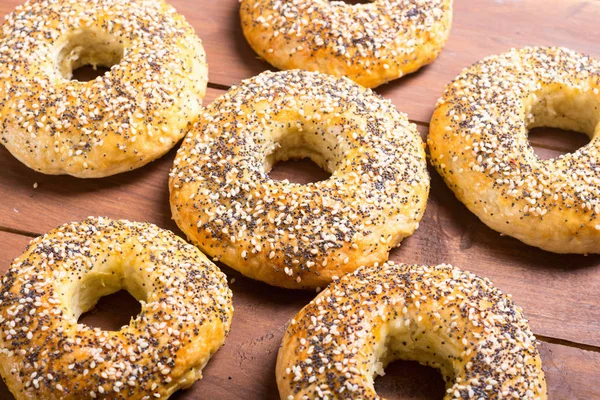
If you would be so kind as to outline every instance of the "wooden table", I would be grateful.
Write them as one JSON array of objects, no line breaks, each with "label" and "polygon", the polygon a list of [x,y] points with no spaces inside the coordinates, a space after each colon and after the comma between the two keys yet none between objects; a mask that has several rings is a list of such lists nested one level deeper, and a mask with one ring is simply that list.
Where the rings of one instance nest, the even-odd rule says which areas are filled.
[{"label": "wooden table", "polygon": [[[402,262],[431,264],[450,263],[489,278],[505,292],[512,293],[517,304],[523,307],[538,338],[551,399],[600,399],[600,256],[555,255],[528,246],[490,230],[460,204],[432,169],[432,189],[426,213],[418,231],[391,254],[391,259]],[[424,138],[433,108],[445,85],[465,67],[486,56],[524,45],[562,45],[600,58],[597,23],[600,18],[600,0],[456,0],[453,29],[447,47],[435,63],[417,73],[381,87],[377,91],[390,99],[417,124]],[[12,259],[20,254],[30,239],[66,222],[97,215],[151,222],[181,234],[172,220],[168,202],[167,175],[174,157],[174,152],[139,170],[104,179],[82,180],[64,176],[46,176],[26,168],[0,146],[0,272],[5,272]],[[174,397],[180,399],[278,399],[274,370],[277,349],[288,320],[313,297],[314,293],[276,289],[245,278],[223,266],[231,279],[235,308],[232,330],[227,342],[205,369],[204,379]],[[171,0],[178,10],[185,15],[203,41],[209,59],[210,79],[207,104],[241,79],[253,76],[271,67],[257,58],[244,39],[240,29],[237,0]],[[411,362],[397,361],[386,369],[387,375],[375,382],[379,393],[389,398],[416,399],[440,399],[444,392],[443,380],[436,371]],[[114,329],[128,322],[136,304],[123,293],[101,299],[95,311],[83,318],[84,322]],[[553,130],[537,130],[530,139],[540,157],[552,157],[583,145],[587,140],[580,135],[559,135]],[[303,161],[281,163],[271,174],[272,178],[306,182],[325,176],[313,163]],[[11,12],[21,0],[1,0],[0,15]],[[0,399],[12,398],[2,383]]]}]

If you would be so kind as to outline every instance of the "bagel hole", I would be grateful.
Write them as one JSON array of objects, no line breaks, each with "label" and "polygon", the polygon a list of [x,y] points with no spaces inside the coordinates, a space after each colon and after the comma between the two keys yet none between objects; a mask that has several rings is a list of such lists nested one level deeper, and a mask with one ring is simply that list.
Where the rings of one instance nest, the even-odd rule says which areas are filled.
[{"label": "bagel hole", "polygon": [[292,183],[301,184],[307,184],[327,180],[332,174],[319,167],[311,158],[304,158],[302,159],[294,159],[277,162],[269,173],[271,179],[283,181],[286,180]]},{"label": "bagel hole", "polygon": [[330,2],[334,3],[336,2],[343,3],[350,5],[355,5],[368,4],[372,2],[373,1],[365,0],[337,0],[333,1]]},{"label": "bagel hole", "polygon": [[600,105],[595,94],[591,91],[583,92],[577,89],[557,84],[547,86],[532,95],[529,105],[526,109],[528,138],[529,142],[539,159],[551,159],[575,152],[590,142],[600,127]]},{"label": "bagel hole", "polygon": [[120,63],[124,55],[124,49],[122,41],[107,33],[99,30],[85,29],[71,35],[60,50],[57,59],[57,68],[59,73],[64,79],[84,82],[92,80],[104,75],[114,66]]},{"label": "bagel hole", "polygon": [[327,135],[322,130],[306,129],[302,130],[290,130],[273,141],[265,154],[264,167],[270,178],[274,180],[285,181],[297,184],[307,184],[319,182],[329,179],[339,163],[338,150],[332,140],[332,135]]},{"label": "bagel hole", "polygon": [[529,130],[528,136],[529,141],[537,157],[541,159],[551,159],[559,157],[566,154],[573,153],[590,142],[590,138],[584,133],[556,128],[539,127]]},{"label": "bagel hole", "polygon": [[98,66],[95,67],[90,65],[89,65],[78,68],[72,72],[72,80],[83,82],[87,82],[95,79],[100,76],[102,76],[110,70],[109,68]]},{"label": "bagel hole", "polygon": [[420,400],[439,399],[443,398],[445,393],[445,383],[440,371],[434,368],[422,365],[415,361],[397,360],[390,363],[385,369],[385,375],[377,377],[374,383],[376,392],[380,397],[388,399],[403,399]]},{"label": "bagel hole", "polygon": [[128,291],[123,289],[111,294],[101,297],[92,309],[84,313],[79,317],[78,322],[93,328],[98,328],[107,331],[118,331],[124,326],[128,325],[133,317],[134,319],[141,311],[141,304]]}]

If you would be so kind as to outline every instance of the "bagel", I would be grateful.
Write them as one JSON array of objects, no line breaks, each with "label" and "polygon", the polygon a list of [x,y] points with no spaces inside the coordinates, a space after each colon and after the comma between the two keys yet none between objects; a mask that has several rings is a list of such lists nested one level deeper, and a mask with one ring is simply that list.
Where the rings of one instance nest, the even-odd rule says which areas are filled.
[{"label": "bagel", "polygon": [[277,384],[282,399],[379,399],[374,388],[375,375],[384,375],[383,370],[389,362],[398,359],[412,360],[441,370],[447,386],[445,399],[547,399],[547,388],[536,341],[520,308],[514,304],[511,298],[492,286],[491,282],[448,265],[432,267],[387,263],[379,266],[363,267],[333,283],[292,319],[283,338],[276,365]]},{"label": "bagel", "polygon": [[[192,27],[171,7],[162,1],[124,0],[30,0],[9,15],[0,32],[0,140],[9,151],[28,167],[47,174],[68,174],[83,178],[103,177],[138,168],[166,153],[184,136],[188,124],[200,111],[207,84],[207,68],[204,50]],[[109,67],[110,71],[88,82],[72,81],[73,70],[86,65]]]},{"label": "bagel", "polygon": [[316,0],[298,1],[275,0],[241,0],[240,14],[243,32],[249,44],[260,57],[279,69],[301,69],[321,72],[340,77],[345,76],[366,87],[372,88],[415,71],[434,60],[442,50],[448,38],[452,20],[452,0],[373,0],[366,4],[349,5],[341,1]]},{"label": "bagel", "polygon": [[[26,399],[165,399],[178,389],[188,387],[201,377],[202,368],[223,343],[230,326],[232,314],[232,296],[223,273],[193,246],[169,232],[150,224],[94,218],[82,222],[64,225],[31,242],[26,252],[15,260],[1,282],[0,301],[0,374],[17,400]],[[141,313],[118,331],[105,331],[78,323],[78,317],[93,307],[100,297],[120,290],[125,289],[141,303]]]},{"label": "bagel", "polygon": [[[428,141],[432,163],[459,200],[492,229],[514,237],[527,244],[558,253],[600,253],[600,146],[600,61],[564,48],[528,47],[485,59],[464,70],[446,89],[433,114]],[[572,153],[547,160],[539,159],[528,141],[528,129],[543,126],[584,132],[592,138],[589,144]]]},{"label": "bagel", "polygon": [[[389,251],[414,232],[425,210],[429,184],[423,143],[414,125],[387,100],[345,78],[337,78],[319,73],[293,70],[275,73],[265,72],[233,88],[210,105],[182,143],[170,174],[170,200],[173,218],[184,233],[207,254],[248,276],[274,285],[289,288],[313,288],[326,286],[332,278],[352,271],[361,264],[387,261]],[[308,157],[332,174],[329,179],[304,185],[269,179],[268,173],[277,161]]]}]

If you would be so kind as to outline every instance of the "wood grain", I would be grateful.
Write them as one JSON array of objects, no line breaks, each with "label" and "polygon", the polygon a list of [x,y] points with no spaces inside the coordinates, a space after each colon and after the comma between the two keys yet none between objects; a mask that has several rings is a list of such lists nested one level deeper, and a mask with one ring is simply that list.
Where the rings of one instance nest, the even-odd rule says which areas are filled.
[{"label": "wood grain", "polygon": [[[276,354],[287,323],[315,294],[311,292],[299,292],[272,288],[260,283],[246,279],[233,270],[223,267],[229,278],[236,280],[230,285],[233,291],[235,311],[231,333],[224,346],[213,358],[205,370],[203,379],[188,390],[179,392],[172,398],[180,400],[189,400],[201,398],[222,399],[278,399],[274,373]],[[600,398],[600,387],[592,383],[600,367],[600,353],[592,352],[556,344],[541,342],[540,349],[552,399],[587,399]],[[413,362],[397,361],[386,368],[386,376],[376,379],[376,386],[379,394],[389,399],[420,400],[442,398],[444,391],[444,384],[440,374],[436,371]],[[100,301],[92,315],[79,321],[108,329],[114,329],[122,324],[140,308],[127,293],[119,292]],[[3,250],[0,254],[0,273],[5,273],[12,259],[22,253],[30,238],[0,231],[0,241],[3,245]],[[12,398],[2,382],[0,388],[0,399]]]},{"label": "wood grain", "polygon": [[[600,375],[600,256],[555,255],[528,246],[490,230],[458,202],[433,170],[432,174],[432,188],[428,208],[418,231],[390,255],[394,261],[428,264],[450,263],[489,278],[505,292],[511,293],[529,318],[533,331],[545,339],[540,346],[551,399],[600,399],[600,389],[596,383]],[[600,0],[455,0],[455,21],[448,45],[436,62],[417,73],[377,89],[418,124],[424,138],[432,110],[445,85],[465,67],[486,56],[524,45],[562,45],[600,58],[596,32],[600,13]],[[104,179],[88,180],[38,174],[22,165],[0,145],[0,273],[4,272],[12,259],[21,253],[30,238],[6,230],[32,235],[43,233],[63,223],[97,215],[152,222],[182,235],[172,220],[168,203],[167,179],[175,151],[139,170]],[[221,266],[233,281],[235,312],[230,338],[205,369],[205,378],[191,389],[173,396],[178,399],[278,399],[274,375],[275,356],[287,322],[315,293],[276,289],[245,278],[228,268]],[[209,103],[230,85],[269,69],[269,65],[258,59],[241,34],[238,13],[238,0],[168,0],[188,19],[202,39],[208,56],[211,82],[205,103]],[[440,375],[435,371],[412,362],[398,361],[386,368],[387,375],[376,381],[378,392],[390,399],[433,399],[442,397],[444,389]],[[102,299],[94,311],[82,317],[82,322],[115,330],[127,322],[138,306],[125,292]],[[578,148],[589,142],[585,136],[551,129],[538,129],[529,136],[538,156],[547,159]],[[272,178],[304,183],[327,178],[327,174],[309,161],[279,163],[271,174]],[[0,16],[11,11],[24,0],[1,0]],[[11,399],[6,387],[0,384],[0,399]]]}]

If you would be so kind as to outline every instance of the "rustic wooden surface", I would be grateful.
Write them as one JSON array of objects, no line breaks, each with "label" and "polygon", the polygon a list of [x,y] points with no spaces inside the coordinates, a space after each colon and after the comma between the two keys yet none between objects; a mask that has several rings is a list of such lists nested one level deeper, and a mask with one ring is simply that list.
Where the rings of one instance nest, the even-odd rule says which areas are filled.
[{"label": "rustic wooden surface", "polygon": [[[529,247],[509,237],[502,237],[484,225],[456,200],[432,169],[432,188],[427,210],[419,230],[390,255],[394,261],[430,264],[446,262],[488,277],[505,292],[512,293],[517,303],[523,307],[538,338],[552,399],[600,399],[600,388],[596,383],[600,376],[600,256],[574,256],[556,255]],[[455,23],[446,49],[434,64],[415,74],[376,90],[391,100],[416,123],[424,138],[432,110],[445,85],[463,68],[485,56],[523,45],[562,45],[600,58],[600,48],[597,43],[596,21],[600,19],[600,0],[455,0]],[[137,171],[99,180],[80,180],[69,177],[47,176],[28,170],[0,146],[0,273],[6,271],[12,259],[21,253],[30,239],[63,223],[97,215],[148,221],[181,234],[171,219],[168,201],[167,176],[175,151]],[[173,397],[180,399],[277,399],[274,368],[277,349],[287,322],[315,293],[276,289],[245,278],[228,268],[223,268],[233,281],[235,312],[232,330],[226,344],[206,367],[204,379]],[[210,87],[205,103],[210,102],[230,86],[271,67],[256,57],[243,38],[239,25],[237,0],[170,0],[188,19],[203,40],[209,61]],[[386,369],[386,376],[376,379],[378,393],[389,398],[406,399],[440,399],[444,392],[443,382],[436,371],[411,362],[397,361]],[[127,322],[138,306],[125,292],[119,292],[100,301],[94,311],[82,317],[82,322],[115,330]],[[588,141],[582,135],[563,133],[550,129],[538,129],[529,136],[539,157],[549,158],[584,145]],[[299,183],[326,178],[326,174],[309,161],[279,163],[270,175],[276,179],[286,178]],[[1,0],[0,16],[10,12],[22,0]],[[5,386],[0,383],[0,399],[11,398]]]}]

